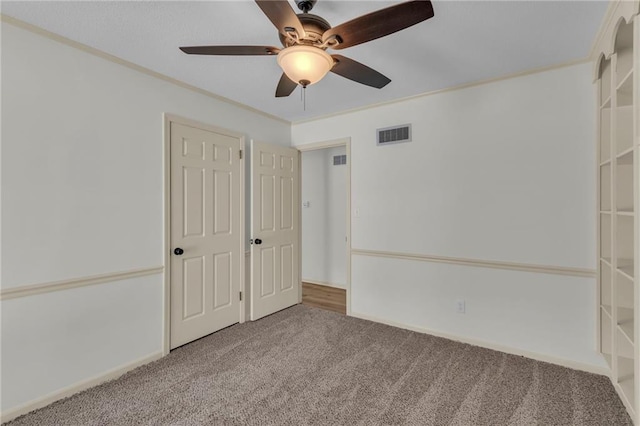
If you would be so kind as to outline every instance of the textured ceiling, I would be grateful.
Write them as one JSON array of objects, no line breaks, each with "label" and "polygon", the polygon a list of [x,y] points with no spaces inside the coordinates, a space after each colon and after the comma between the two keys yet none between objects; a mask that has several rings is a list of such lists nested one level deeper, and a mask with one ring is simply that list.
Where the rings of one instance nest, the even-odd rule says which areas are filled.
[{"label": "textured ceiling", "polygon": [[[433,1],[435,17],[399,33],[338,52],[376,69],[393,80],[389,85],[380,90],[358,84],[331,73],[321,81],[307,89],[307,108],[303,110],[298,88],[289,98],[275,99],[274,94],[281,72],[274,57],[216,57],[188,56],[178,50],[179,45],[248,44],[280,46],[277,31],[252,0],[227,1],[169,2],[165,1],[125,2],[98,1],[78,2],[1,2],[2,13],[37,26],[195,86],[291,121],[310,118],[481,80],[585,58],[607,8],[606,1]],[[334,26],[363,14],[398,3],[385,1],[337,1],[319,0],[312,12],[328,20]]]}]

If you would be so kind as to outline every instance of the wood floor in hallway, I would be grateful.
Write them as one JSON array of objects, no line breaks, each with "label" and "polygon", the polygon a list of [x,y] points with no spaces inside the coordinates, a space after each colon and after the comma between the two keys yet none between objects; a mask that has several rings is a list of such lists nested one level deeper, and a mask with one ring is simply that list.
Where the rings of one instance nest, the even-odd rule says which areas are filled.
[{"label": "wood floor in hallway", "polygon": [[346,314],[346,290],[338,288],[302,282],[302,303],[306,305],[323,309],[343,314]]}]

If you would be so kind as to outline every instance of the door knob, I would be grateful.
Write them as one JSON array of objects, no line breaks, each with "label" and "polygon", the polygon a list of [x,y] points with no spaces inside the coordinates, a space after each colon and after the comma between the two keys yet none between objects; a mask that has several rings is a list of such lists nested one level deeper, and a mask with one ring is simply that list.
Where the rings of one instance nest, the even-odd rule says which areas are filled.
[{"label": "door knob", "polygon": [[174,249],[174,254],[177,255],[181,255],[185,252],[184,251],[183,249],[178,247]]},{"label": "door knob", "polygon": [[258,245],[262,244],[262,240],[260,239],[255,239],[254,242],[257,246]]}]

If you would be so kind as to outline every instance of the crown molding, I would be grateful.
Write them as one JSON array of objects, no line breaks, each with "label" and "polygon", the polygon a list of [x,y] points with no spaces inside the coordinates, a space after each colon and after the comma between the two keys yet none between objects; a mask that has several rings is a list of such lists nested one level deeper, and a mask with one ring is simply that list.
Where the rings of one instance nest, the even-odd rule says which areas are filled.
[{"label": "crown molding", "polygon": [[345,110],[339,111],[316,117],[294,121],[290,124],[297,125],[312,122],[343,115],[395,104],[423,98],[443,93],[461,90],[525,76],[535,74],[546,72],[591,62],[591,58],[587,57],[553,65],[531,69],[493,78],[465,83],[459,85],[427,92],[419,94],[377,103]]}]

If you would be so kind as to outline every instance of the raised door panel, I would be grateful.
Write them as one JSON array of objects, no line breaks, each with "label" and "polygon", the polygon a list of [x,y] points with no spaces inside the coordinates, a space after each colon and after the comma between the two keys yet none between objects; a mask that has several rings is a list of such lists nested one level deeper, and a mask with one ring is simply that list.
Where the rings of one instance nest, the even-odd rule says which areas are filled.
[{"label": "raised door panel", "polygon": [[205,260],[203,256],[199,256],[192,258],[186,258],[182,260],[183,280],[183,301],[184,303],[182,315],[182,319],[186,321],[197,316],[203,315],[205,311],[205,287],[206,283],[205,272]]},{"label": "raised door panel", "polygon": [[183,167],[183,200],[184,206],[189,206],[183,210],[183,237],[203,237],[205,226],[204,220],[205,200],[205,169],[197,167]]},{"label": "raised door panel", "polygon": [[260,228],[261,231],[275,231],[275,215],[276,205],[275,176],[269,175],[262,175],[260,178],[260,197],[259,202],[260,208],[259,212]]},{"label": "raised door panel", "polygon": [[293,202],[294,202],[293,185],[293,177],[280,177],[280,229],[291,231],[294,227],[293,219],[296,213]]},{"label": "raised door panel", "polygon": [[275,283],[276,279],[276,264],[275,247],[269,247],[259,249],[260,255],[260,264],[259,268],[260,286],[260,292],[259,297],[263,298],[274,295],[276,287]]},{"label": "raised door panel", "polygon": [[296,260],[294,253],[294,248],[293,244],[287,244],[280,247],[281,280],[281,290],[284,291],[293,290],[296,281],[294,263]]},{"label": "raised door panel", "polygon": [[213,172],[213,197],[215,198],[213,210],[213,230],[213,235],[228,234],[232,233],[232,226],[233,210],[232,197],[234,189],[232,183],[233,178],[231,172],[217,170]]},{"label": "raised door panel", "polygon": [[233,277],[232,252],[226,252],[224,253],[218,253],[213,255],[213,278],[214,282],[213,303],[213,309],[218,310],[232,305],[233,289]]}]

